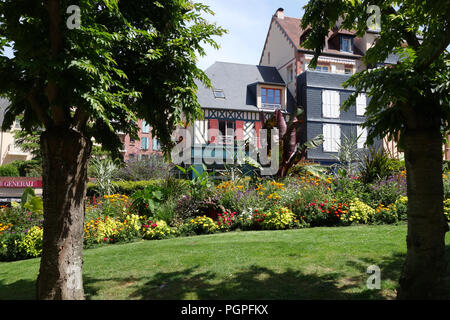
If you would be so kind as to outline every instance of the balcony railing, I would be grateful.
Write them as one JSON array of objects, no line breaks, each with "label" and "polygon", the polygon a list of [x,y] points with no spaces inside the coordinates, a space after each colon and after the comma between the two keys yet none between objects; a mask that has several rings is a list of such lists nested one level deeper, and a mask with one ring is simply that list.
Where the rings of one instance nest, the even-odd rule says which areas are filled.
[{"label": "balcony railing", "polygon": [[281,109],[281,104],[273,104],[263,103],[262,106],[263,109],[267,109],[274,110]]},{"label": "balcony railing", "polygon": [[28,153],[22,150],[13,143],[12,143],[8,145],[7,151],[9,155],[15,155],[26,156],[27,154]]}]

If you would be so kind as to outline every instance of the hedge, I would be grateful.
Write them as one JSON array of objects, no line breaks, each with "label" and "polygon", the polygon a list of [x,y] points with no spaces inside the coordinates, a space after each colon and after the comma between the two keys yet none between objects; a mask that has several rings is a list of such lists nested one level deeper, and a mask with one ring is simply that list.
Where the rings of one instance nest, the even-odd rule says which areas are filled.
[{"label": "hedge", "polygon": [[[150,185],[160,184],[164,183],[162,179],[155,179],[157,180],[141,181],[113,181],[112,184],[115,188],[115,193],[129,196],[136,192],[136,191],[141,190]],[[89,182],[87,188],[87,196],[91,197],[94,196],[99,196],[95,189],[96,184],[92,182]]]},{"label": "hedge", "polygon": [[[159,186],[165,185],[166,179],[152,179],[154,180],[142,181],[113,181],[112,184],[115,188],[115,193],[130,196],[137,191],[141,190],[150,185],[161,185]],[[172,179],[171,181],[172,185],[170,189],[172,189],[172,192],[177,192],[177,188],[182,191],[181,185],[186,185],[186,180],[182,179]],[[100,195],[95,191],[96,184],[92,182],[89,182],[87,188],[87,196],[90,197]]]}]

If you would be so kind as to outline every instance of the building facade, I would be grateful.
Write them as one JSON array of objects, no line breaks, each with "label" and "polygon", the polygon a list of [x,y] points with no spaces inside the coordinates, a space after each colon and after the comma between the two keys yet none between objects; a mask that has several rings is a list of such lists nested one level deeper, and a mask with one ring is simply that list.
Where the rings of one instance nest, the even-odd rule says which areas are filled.
[{"label": "building facade", "polygon": [[[14,131],[21,130],[20,123],[16,121],[10,130],[4,131],[0,129],[0,165],[8,164],[14,161],[19,160],[31,160],[32,156],[30,152],[26,152],[20,149],[20,145],[15,141],[14,136]],[[6,110],[10,103],[7,99],[0,98],[0,124],[3,123],[4,113],[5,115]]]},{"label": "building facade", "polygon": [[130,136],[120,132],[118,134],[123,144],[123,147],[121,151],[125,162],[132,160],[139,160],[148,158],[152,154],[161,154],[161,146],[159,140],[152,136],[151,127],[143,120],[139,120],[137,124],[139,128],[138,136],[137,140],[131,138]]}]

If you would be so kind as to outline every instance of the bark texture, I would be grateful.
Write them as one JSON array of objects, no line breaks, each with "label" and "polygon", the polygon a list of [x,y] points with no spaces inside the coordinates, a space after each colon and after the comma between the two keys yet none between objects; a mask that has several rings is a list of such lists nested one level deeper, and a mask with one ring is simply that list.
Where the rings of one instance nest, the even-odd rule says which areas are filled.
[{"label": "bark texture", "polygon": [[397,297],[399,299],[436,299],[447,298],[446,285],[446,274],[447,264],[445,256],[445,234],[449,229],[443,213],[443,206],[442,155],[441,137],[439,125],[435,125],[433,129],[428,128],[412,130],[406,130],[404,135],[405,151],[405,158],[407,173],[408,213],[407,254],[399,282],[400,286]]},{"label": "bark texture", "polygon": [[41,148],[43,160],[43,188],[44,210],[44,225],[43,248],[39,274],[37,281],[37,299],[78,300],[85,298],[84,294],[82,276],[82,264],[84,209],[84,202],[87,184],[87,168],[92,146],[91,141],[75,130],[55,127],[47,130],[41,134]]}]

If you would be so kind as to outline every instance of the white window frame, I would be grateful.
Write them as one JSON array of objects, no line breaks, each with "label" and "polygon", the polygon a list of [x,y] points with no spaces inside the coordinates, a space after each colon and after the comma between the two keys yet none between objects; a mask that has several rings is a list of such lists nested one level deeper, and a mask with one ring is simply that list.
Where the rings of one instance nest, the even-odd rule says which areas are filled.
[{"label": "white window frame", "polygon": [[[148,137],[141,137],[141,150],[149,150],[149,141]],[[143,142],[145,141],[146,143]]]},{"label": "white window frame", "polygon": [[336,124],[323,124],[323,128],[322,131],[324,139],[323,147],[323,151],[326,152],[339,152],[339,150],[341,142],[341,129],[340,125]]},{"label": "white window frame", "polygon": [[358,125],[357,128],[357,137],[359,137],[357,143],[358,149],[363,149],[365,148],[365,144],[367,140],[367,128],[363,128],[363,127]]},{"label": "white window frame", "polygon": [[359,116],[364,116],[366,111],[367,103],[367,98],[365,94],[363,93],[359,93],[356,99],[356,115]]},{"label": "white window frame", "polygon": [[325,118],[339,118],[340,116],[340,95],[339,91],[331,90],[322,90],[322,116]]},{"label": "white window frame", "polygon": [[200,145],[207,144],[208,138],[208,120],[196,120],[194,123],[194,144],[196,145]]},{"label": "white window frame", "polygon": [[142,133],[149,133],[150,129],[150,125],[148,124],[147,123],[145,120],[143,120],[142,125]]}]

